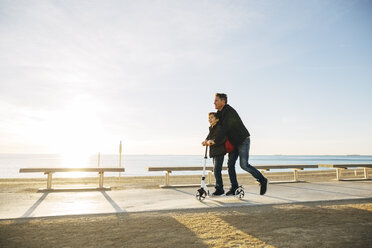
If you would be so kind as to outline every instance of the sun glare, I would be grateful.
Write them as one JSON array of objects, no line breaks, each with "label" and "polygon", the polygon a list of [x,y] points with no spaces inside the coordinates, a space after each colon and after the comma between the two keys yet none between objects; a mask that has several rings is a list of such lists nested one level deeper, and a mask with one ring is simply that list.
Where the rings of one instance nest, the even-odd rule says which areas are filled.
[{"label": "sun glare", "polygon": [[64,130],[58,135],[60,142],[58,146],[61,153],[64,158],[63,162],[64,166],[79,167],[83,167],[88,166],[88,162],[89,156],[99,151],[100,142],[101,142],[104,131],[99,118],[96,113],[96,110],[103,107],[96,101],[90,97],[81,97],[75,101],[66,109],[62,113],[61,119],[58,122],[60,126],[59,130]]},{"label": "sun glare", "polygon": [[[99,152],[101,147],[108,142],[109,136],[106,132],[98,113],[104,109],[104,105],[92,97],[87,95],[81,95],[61,108],[52,112],[40,113],[40,122],[35,124],[29,132],[28,136],[33,142],[49,146],[47,150],[60,154],[63,158],[62,166],[67,167],[87,167],[90,156]],[[49,117],[46,120],[45,116]]]}]

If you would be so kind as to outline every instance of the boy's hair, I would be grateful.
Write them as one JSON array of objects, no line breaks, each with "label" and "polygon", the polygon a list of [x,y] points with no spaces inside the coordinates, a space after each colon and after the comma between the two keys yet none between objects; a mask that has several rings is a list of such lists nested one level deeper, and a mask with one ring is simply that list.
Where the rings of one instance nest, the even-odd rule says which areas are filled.
[{"label": "boy's hair", "polygon": [[211,114],[212,115],[217,119],[219,119],[217,116],[217,112],[211,112],[209,113],[208,114],[208,118]]},{"label": "boy's hair", "polygon": [[215,96],[219,97],[220,99],[225,101],[225,104],[227,104],[227,95],[223,93],[215,93]]}]

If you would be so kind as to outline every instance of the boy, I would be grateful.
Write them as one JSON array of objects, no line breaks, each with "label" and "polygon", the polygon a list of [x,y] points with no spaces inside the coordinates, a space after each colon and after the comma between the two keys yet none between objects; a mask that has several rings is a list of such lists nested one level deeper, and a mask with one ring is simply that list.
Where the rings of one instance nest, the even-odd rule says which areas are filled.
[{"label": "boy", "polygon": [[[224,155],[226,154],[225,142],[226,140],[224,135],[219,135],[222,131],[221,125],[218,123],[219,119],[217,117],[217,112],[212,112],[208,114],[208,118],[210,125],[209,129],[209,133],[206,139],[202,143],[203,146],[210,146],[209,157],[213,158],[214,170],[214,175],[216,180],[215,191],[212,196],[219,196],[224,194],[223,183],[221,172],[224,159]],[[217,135],[221,138],[216,139]]]}]

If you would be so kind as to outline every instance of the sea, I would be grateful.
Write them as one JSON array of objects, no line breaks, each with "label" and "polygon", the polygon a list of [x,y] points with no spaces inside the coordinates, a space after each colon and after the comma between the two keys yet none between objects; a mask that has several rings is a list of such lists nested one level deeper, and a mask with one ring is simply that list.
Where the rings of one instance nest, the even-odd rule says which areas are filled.
[{"label": "sea", "polygon": [[[52,154],[0,154],[0,178],[42,178],[46,176],[41,173],[19,173],[20,168],[58,167],[120,167],[120,159],[119,155],[103,154],[99,156],[87,156],[86,161],[79,160],[79,162],[72,160],[67,160],[62,155]],[[151,176],[164,175],[164,172],[147,172],[147,166],[202,166],[206,162],[207,167],[213,165],[211,158],[205,160],[203,155],[122,155],[121,160],[121,167],[125,167],[125,172],[120,174],[121,177],[136,176]],[[253,165],[272,165],[295,164],[359,164],[372,163],[372,155],[368,156],[360,155],[345,155],[341,156],[325,155],[255,155],[251,155],[248,162]],[[75,177],[97,177],[92,173],[82,173],[55,173],[53,177],[60,177],[64,178]],[[197,171],[195,172],[173,172],[172,175],[180,175],[201,174]],[[236,166],[237,173],[241,173],[245,172],[239,166],[238,160]],[[119,173],[105,173],[105,176],[119,176]],[[275,171],[288,171],[284,169],[272,170]],[[326,168],[312,170],[328,170]],[[226,165],[227,156],[223,164]]]}]

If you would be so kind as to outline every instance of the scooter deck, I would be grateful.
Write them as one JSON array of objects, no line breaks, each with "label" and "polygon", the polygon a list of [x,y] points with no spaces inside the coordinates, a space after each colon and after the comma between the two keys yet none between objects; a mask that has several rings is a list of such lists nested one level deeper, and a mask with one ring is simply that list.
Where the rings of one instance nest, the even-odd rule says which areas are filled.
[{"label": "scooter deck", "polygon": [[[213,199],[222,198],[230,198],[234,197],[235,198],[240,199],[244,198],[245,194],[243,187],[239,186],[236,190],[236,194],[232,195],[228,195],[224,194],[220,195],[214,195],[208,191],[205,190],[205,188],[201,187],[197,192],[196,196],[198,200],[204,200],[208,195],[210,199],[211,198],[215,198]],[[202,198],[197,196],[203,195],[203,192],[205,192],[205,194]]]}]

